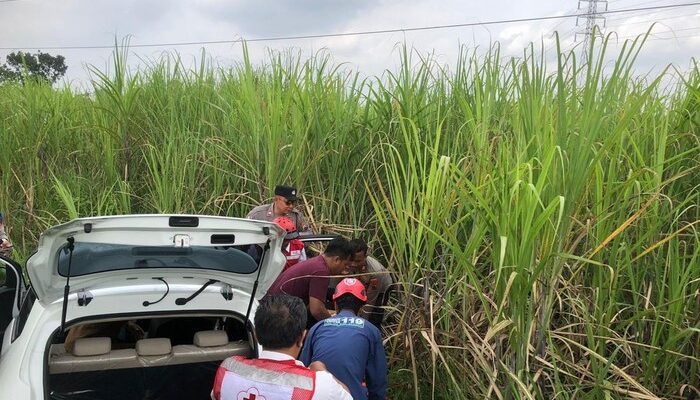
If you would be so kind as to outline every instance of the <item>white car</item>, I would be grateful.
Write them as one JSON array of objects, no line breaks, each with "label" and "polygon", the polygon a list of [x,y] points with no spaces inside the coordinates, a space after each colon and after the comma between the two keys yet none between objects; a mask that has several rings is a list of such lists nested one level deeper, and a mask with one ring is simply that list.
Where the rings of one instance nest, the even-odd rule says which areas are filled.
[{"label": "white car", "polygon": [[177,215],[130,215],[78,219],[49,229],[41,235],[37,251],[27,261],[26,269],[31,285],[26,287],[19,265],[11,260],[0,257],[0,373],[0,399],[209,399],[216,369],[222,360],[231,355],[256,355],[260,349],[252,334],[252,323],[257,304],[284,266],[285,258],[279,250],[285,233],[273,223],[226,217]]}]

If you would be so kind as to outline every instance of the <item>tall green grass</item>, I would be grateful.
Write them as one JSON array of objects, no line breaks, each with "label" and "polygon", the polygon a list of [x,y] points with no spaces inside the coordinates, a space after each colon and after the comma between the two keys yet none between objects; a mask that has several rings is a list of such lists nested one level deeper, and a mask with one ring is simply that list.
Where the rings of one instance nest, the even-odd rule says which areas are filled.
[{"label": "tall green grass", "polygon": [[[373,251],[385,260],[403,291],[392,301],[386,344],[391,363],[391,398],[599,399],[700,397],[700,148],[700,69],[695,61],[686,73],[670,69],[655,77],[636,78],[634,64],[642,43],[628,43],[610,64],[606,40],[591,49],[590,64],[580,65],[574,53],[558,53],[555,70],[547,70],[543,53],[530,46],[519,58],[503,58],[497,45],[482,55],[464,48],[455,68],[441,67],[430,58],[403,49],[401,68],[369,81],[332,63],[326,53],[305,60],[293,53],[272,53],[265,65],[251,65],[244,47],[244,62],[226,69],[204,62],[196,69],[187,69],[175,54],[134,72],[126,69],[126,48],[116,49],[111,73],[93,70],[93,92],[86,94],[34,84],[0,86],[0,208],[5,211],[18,258],[26,258],[44,228],[77,216],[151,212],[179,212],[242,216],[253,206],[271,197],[270,188],[280,182],[295,183],[304,194],[302,206],[318,229],[363,235],[372,240]],[[675,87],[660,87],[664,79],[676,79]]]}]

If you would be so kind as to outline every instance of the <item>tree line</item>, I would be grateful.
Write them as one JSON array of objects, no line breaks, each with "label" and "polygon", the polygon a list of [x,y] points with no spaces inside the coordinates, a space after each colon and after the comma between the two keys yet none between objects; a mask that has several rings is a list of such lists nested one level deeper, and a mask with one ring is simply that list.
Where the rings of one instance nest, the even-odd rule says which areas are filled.
[{"label": "tree line", "polygon": [[7,82],[18,82],[22,84],[28,80],[38,80],[53,84],[64,75],[67,69],[64,57],[60,55],[54,56],[40,51],[33,54],[26,52],[18,51],[13,52],[6,56],[6,62],[0,66],[0,84]]}]

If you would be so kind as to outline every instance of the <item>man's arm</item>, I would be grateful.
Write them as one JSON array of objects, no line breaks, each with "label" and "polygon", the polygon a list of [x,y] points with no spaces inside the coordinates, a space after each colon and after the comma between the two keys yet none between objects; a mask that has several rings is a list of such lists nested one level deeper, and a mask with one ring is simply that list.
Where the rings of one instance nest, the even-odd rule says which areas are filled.
[{"label": "man's arm", "polygon": [[374,330],[373,335],[373,339],[371,343],[372,348],[365,373],[369,400],[384,400],[388,385],[386,357],[381,338],[378,330]]},{"label": "man's arm", "polygon": [[304,216],[299,210],[295,210],[294,215],[294,221],[300,236],[312,235],[313,233],[307,219]]},{"label": "man's arm", "polygon": [[347,386],[328,371],[324,363],[320,361],[315,361],[310,364],[308,368],[312,370],[317,372],[322,371],[328,372],[333,378],[345,391],[349,392],[349,390]]},{"label": "man's arm", "polygon": [[309,310],[313,317],[318,321],[320,321],[331,317],[331,315],[326,308],[324,302],[314,297],[309,297]]},{"label": "man's arm", "polygon": [[313,317],[318,321],[328,318],[331,316],[325,306],[325,301],[327,294],[330,281],[330,278],[327,276],[328,272],[317,271],[314,276],[309,279],[309,310]]},{"label": "man's arm", "polygon": [[305,339],[300,355],[298,358],[305,366],[309,367],[312,362],[313,354],[313,350],[312,346],[313,346],[312,340],[315,330],[313,326],[308,332]]},{"label": "man's arm", "polygon": [[322,363],[313,363],[310,369],[316,370],[316,385],[313,397],[314,400],[352,400],[352,397],[344,384],[339,381],[329,372],[324,370],[325,368]]}]

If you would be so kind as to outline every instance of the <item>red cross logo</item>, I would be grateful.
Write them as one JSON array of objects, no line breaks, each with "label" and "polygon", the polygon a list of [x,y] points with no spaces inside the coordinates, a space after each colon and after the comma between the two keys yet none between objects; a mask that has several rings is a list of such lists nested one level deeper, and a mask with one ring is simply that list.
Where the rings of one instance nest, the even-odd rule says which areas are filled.
[{"label": "red cross logo", "polygon": [[243,391],[239,392],[237,396],[237,400],[266,400],[266,397],[262,396],[257,388],[253,387],[252,387],[247,390],[248,391]]}]

